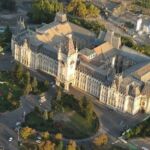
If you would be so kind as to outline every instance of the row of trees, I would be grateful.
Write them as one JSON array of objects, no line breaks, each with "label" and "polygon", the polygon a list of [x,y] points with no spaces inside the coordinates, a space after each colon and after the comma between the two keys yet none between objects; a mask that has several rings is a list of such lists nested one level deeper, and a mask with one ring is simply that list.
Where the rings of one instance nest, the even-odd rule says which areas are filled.
[{"label": "row of trees", "polygon": [[4,31],[4,32],[0,34],[0,47],[5,51],[10,51],[11,49],[11,43],[12,33],[9,27],[10,26],[7,26]]},{"label": "row of trees", "polygon": [[[61,133],[57,133],[54,135],[50,135],[50,133],[48,132],[41,132],[40,135],[42,139],[42,141],[39,145],[38,143],[38,149],[41,150],[65,150],[63,149],[68,150],[77,150],[77,145],[75,141],[71,140],[70,140],[66,146],[64,144],[62,140],[63,139],[63,135]],[[37,133],[36,132],[35,130],[29,127],[25,127],[21,129],[20,134],[22,139],[26,140],[30,138],[36,138]]]},{"label": "row of trees", "polygon": [[31,21],[35,23],[40,23],[44,22],[48,23],[52,21],[53,21],[54,17],[56,12],[60,11],[63,7],[63,5],[59,2],[56,0],[37,0],[33,2],[31,11],[28,13],[28,17],[29,16]]},{"label": "row of trees", "polygon": [[127,138],[138,137],[150,137],[150,125],[149,127],[150,123],[150,116],[148,119],[141,123],[137,125],[137,126],[125,133],[125,137]]},{"label": "row of trees", "polygon": [[[37,0],[33,2],[31,10],[28,14],[28,17],[29,15],[31,21],[35,23],[40,23],[44,22],[48,23],[52,21],[53,21],[54,17],[56,12],[61,11],[63,11],[64,7],[62,3],[61,3],[56,0]],[[87,17],[98,17],[100,12],[100,10],[95,6],[91,3],[86,3],[85,0],[71,0],[69,4],[65,7],[67,7],[66,10],[68,13],[78,17],[84,18]]]},{"label": "row of trees", "polygon": [[0,6],[2,9],[6,9],[10,11],[15,11],[16,9],[16,1],[14,0],[1,0],[0,2]]},{"label": "row of trees", "polygon": [[49,86],[49,83],[46,79],[43,84],[42,80],[41,82],[39,81],[37,81],[36,77],[32,77],[31,78],[30,73],[31,72],[27,71],[24,73],[24,71],[23,67],[20,63],[18,64],[17,64],[15,69],[14,74],[16,78],[17,83],[19,81],[20,86],[24,89],[24,95],[28,95],[30,92],[35,93],[44,92],[48,90]]},{"label": "row of trees", "polygon": [[67,8],[67,12],[79,17],[84,17],[82,18],[87,17],[98,17],[100,12],[100,10],[95,6],[91,3],[86,3],[86,1],[84,0],[70,0],[72,1],[68,4]]},{"label": "row of trees", "polygon": [[77,18],[76,18],[69,16],[69,21],[74,23],[87,29],[97,34],[98,35],[100,31],[101,30],[105,31],[106,29],[104,25],[97,21],[88,21],[84,19],[79,18],[81,19]]},{"label": "row of trees", "polygon": [[146,8],[150,8],[150,0],[135,0],[135,2],[136,2],[140,5]]},{"label": "row of trees", "polygon": [[122,44],[127,46],[137,51],[147,55],[150,56],[150,45],[138,45],[134,42],[133,41],[131,38],[127,37],[122,37]]}]

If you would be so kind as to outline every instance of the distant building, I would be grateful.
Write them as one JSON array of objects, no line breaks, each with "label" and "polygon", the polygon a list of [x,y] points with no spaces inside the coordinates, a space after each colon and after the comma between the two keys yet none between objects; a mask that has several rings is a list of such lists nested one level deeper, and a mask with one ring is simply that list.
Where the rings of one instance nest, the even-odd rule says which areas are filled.
[{"label": "distant building", "polygon": [[23,23],[18,22],[19,26],[21,25],[20,31],[13,35],[11,47],[14,59],[27,67],[40,70],[55,77],[58,87],[63,82],[65,90],[69,90],[69,87],[72,86],[82,90],[96,97],[98,101],[110,107],[122,112],[127,112],[133,115],[144,109],[146,113],[150,113],[150,58],[131,49],[125,46],[121,47],[121,39],[115,36],[114,32],[109,31],[105,32],[101,32],[97,39],[95,34],[88,30],[69,22],[65,14],[57,13],[55,19],[55,21],[49,24],[45,24],[35,31],[23,28]]},{"label": "distant building", "polygon": [[141,18],[140,17],[137,21],[136,27],[136,31],[139,33],[143,33],[150,34],[150,19],[145,20]]},{"label": "distant building", "polygon": [[140,31],[142,26],[142,18],[140,18],[137,20],[136,27],[136,31]]},{"label": "distant building", "polygon": [[146,20],[143,24],[143,32],[149,34],[150,34],[150,20]]}]

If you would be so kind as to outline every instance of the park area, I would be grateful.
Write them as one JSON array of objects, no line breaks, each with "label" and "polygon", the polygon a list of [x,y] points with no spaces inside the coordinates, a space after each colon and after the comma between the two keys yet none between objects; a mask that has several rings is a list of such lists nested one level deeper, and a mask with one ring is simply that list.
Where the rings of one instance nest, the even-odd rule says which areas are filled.
[{"label": "park area", "polygon": [[98,119],[95,114],[92,107],[92,103],[91,103],[85,98],[81,99],[84,100],[78,104],[79,102],[72,95],[64,94],[65,95],[61,96],[58,94],[55,100],[55,104],[52,104],[52,111],[48,112],[47,110],[43,111],[42,111],[37,107],[35,108],[33,112],[30,113],[26,116],[25,121],[23,124],[23,127],[29,127],[36,130],[38,132],[48,132],[53,135],[53,134],[60,133],[66,138],[71,139],[81,139],[90,137],[96,133],[99,127],[99,123]]},{"label": "park area", "polygon": [[54,115],[54,121],[51,117],[47,120],[45,120],[41,114],[42,113],[32,112],[26,116],[26,121],[23,126],[28,126],[37,130],[37,131],[44,132],[48,131],[48,132],[52,134],[61,133],[66,138],[75,139],[79,139],[89,137],[96,133],[98,127],[98,123],[97,120],[94,120],[93,124],[91,124],[83,117],[78,113],[70,110],[70,111],[62,113],[60,113],[56,115]]},{"label": "park area", "polygon": [[21,94],[22,96],[22,91],[20,87],[19,86],[18,84],[17,86],[17,82],[15,82],[11,76],[13,74],[10,72],[0,72],[0,112],[10,111],[15,109],[19,107],[20,103],[19,101]]}]

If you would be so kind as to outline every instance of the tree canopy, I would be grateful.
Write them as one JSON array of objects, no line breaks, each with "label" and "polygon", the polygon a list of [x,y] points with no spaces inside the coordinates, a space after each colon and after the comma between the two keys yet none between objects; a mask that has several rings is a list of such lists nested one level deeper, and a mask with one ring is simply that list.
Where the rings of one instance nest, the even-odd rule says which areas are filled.
[{"label": "tree canopy", "polygon": [[10,26],[6,26],[6,27],[3,33],[0,34],[0,45],[3,49],[8,51],[9,50],[11,49],[11,43],[12,33],[9,27]]},{"label": "tree canopy", "polygon": [[139,0],[136,2],[140,3],[138,4],[146,8],[150,8],[150,0]]},{"label": "tree canopy", "polygon": [[30,18],[31,21],[35,23],[40,23],[45,22],[47,23],[53,20],[54,17],[56,12],[61,10],[63,7],[62,3],[61,3],[56,0],[37,0],[32,3],[32,8],[30,12],[28,14]]},{"label": "tree canopy", "polygon": [[98,16],[100,12],[100,11],[97,7],[90,3],[86,3],[85,0],[70,0],[72,1],[68,4],[67,8],[67,12],[80,17],[98,17]]},{"label": "tree canopy", "polygon": [[0,6],[2,9],[6,9],[10,11],[15,11],[16,9],[16,1],[14,0],[1,0],[0,2]]}]

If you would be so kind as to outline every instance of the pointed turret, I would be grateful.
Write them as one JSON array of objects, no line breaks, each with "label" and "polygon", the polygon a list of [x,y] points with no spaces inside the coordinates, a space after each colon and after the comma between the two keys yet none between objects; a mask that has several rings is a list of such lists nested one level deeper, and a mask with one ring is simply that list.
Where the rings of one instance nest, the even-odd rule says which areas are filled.
[{"label": "pointed turret", "polygon": [[68,34],[67,36],[66,34],[66,47],[65,51],[66,55],[70,56],[71,55],[75,53],[76,53],[76,49],[74,45],[74,43],[72,38],[72,34]]},{"label": "pointed turret", "polygon": [[25,30],[26,26],[25,28],[25,23],[23,18],[20,17],[18,21],[17,22],[17,32],[19,33],[21,31]]}]

